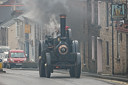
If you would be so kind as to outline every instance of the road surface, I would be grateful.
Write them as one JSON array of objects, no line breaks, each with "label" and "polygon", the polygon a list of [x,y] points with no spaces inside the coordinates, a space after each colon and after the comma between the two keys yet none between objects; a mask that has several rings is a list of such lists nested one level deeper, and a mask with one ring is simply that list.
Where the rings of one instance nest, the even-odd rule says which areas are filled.
[{"label": "road surface", "polygon": [[107,81],[96,78],[89,77],[83,76],[80,77],[82,78],[70,78],[69,73],[63,74],[65,73],[57,72],[52,73],[51,78],[47,78],[41,77],[40,79],[38,71],[24,70],[9,69],[5,69],[6,71],[6,73],[0,73],[0,85],[123,85],[125,84],[120,84],[116,82],[116,83],[111,81]]}]

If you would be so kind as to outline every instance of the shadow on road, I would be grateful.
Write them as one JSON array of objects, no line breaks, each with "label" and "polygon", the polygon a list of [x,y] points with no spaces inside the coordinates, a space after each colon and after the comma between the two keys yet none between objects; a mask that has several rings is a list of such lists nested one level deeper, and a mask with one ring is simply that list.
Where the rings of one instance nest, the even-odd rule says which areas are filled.
[{"label": "shadow on road", "polygon": [[51,76],[51,79],[59,79],[68,78],[72,78],[68,76]]}]

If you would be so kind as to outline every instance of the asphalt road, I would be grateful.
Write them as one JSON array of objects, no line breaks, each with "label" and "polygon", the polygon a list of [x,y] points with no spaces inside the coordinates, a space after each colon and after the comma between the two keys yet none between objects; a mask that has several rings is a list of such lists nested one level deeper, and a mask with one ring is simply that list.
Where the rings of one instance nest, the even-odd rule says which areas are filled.
[{"label": "asphalt road", "polygon": [[38,71],[22,70],[15,70],[5,69],[6,71],[6,73],[0,73],[0,85],[123,85],[125,84],[114,83],[116,82],[102,80],[95,78],[88,77],[84,76],[80,76],[82,77],[78,79],[76,78],[70,78],[69,73],[64,74],[60,72],[56,72],[52,73],[50,80],[49,78],[43,78],[45,77],[40,78],[38,72]]}]

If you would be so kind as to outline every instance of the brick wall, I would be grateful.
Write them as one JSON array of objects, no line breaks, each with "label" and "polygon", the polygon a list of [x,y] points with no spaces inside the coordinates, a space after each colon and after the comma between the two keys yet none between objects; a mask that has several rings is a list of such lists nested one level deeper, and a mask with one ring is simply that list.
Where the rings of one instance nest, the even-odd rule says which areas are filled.
[{"label": "brick wall", "polygon": [[[110,74],[112,74],[112,28],[111,23],[112,23],[110,18],[111,16],[109,12],[109,27],[106,27],[106,4],[105,2],[101,2],[100,4],[100,8],[101,12],[102,13],[100,17],[101,23],[100,36],[102,40],[103,54],[103,73]],[[114,27],[114,73],[117,74],[125,74],[127,70],[127,57],[126,53],[127,55],[126,49],[127,51],[126,46],[126,34],[124,33],[122,33],[122,40],[120,44],[120,59],[117,59],[117,30],[115,28],[115,21],[113,25]],[[107,61],[106,46],[106,41],[108,41],[109,45],[109,65],[107,65]],[[110,3],[109,4],[110,6]]]},{"label": "brick wall", "polygon": [[114,60],[115,64],[114,62],[115,66],[115,74],[125,74],[127,70],[127,59],[126,52],[127,54],[126,49],[126,34],[124,33],[122,33],[122,40],[120,44],[120,58],[117,57],[117,41],[116,43],[117,39],[117,35],[115,38],[115,43],[114,48],[115,46],[115,52],[114,50],[115,56],[114,55],[115,58],[115,62]]},{"label": "brick wall", "polygon": [[[101,23],[100,36],[102,40],[102,45],[103,49],[102,47],[103,51],[103,73],[106,73],[111,74],[112,72],[112,27],[111,26],[107,27],[105,26],[107,26],[106,23],[106,15],[107,17],[106,12],[106,3],[104,2],[102,2],[98,5],[100,5],[100,12],[102,13],[100,17]],[[107,65],[107,58],[106,54],[107,56],[106,51],[106,41],[108,41],[109,45],[109,65]],[[109,26],[111,23],[112,22],[109,22]]]}]

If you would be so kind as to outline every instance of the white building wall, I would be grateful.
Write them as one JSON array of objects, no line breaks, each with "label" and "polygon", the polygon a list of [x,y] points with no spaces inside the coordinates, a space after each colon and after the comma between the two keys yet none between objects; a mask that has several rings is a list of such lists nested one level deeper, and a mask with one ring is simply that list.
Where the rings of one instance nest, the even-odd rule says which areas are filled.
[{"label": "white building wall", "polygon": [[11,25],[8,30],[8,46],[12,49],[18,49],[19,48],[18,39],[16,36],[16,23],[12,25]]}]

